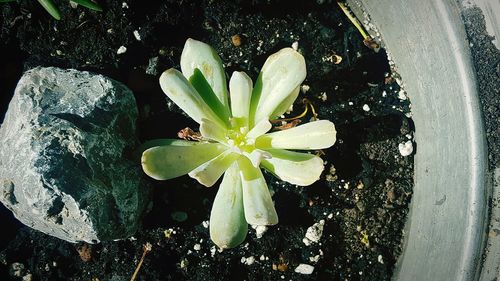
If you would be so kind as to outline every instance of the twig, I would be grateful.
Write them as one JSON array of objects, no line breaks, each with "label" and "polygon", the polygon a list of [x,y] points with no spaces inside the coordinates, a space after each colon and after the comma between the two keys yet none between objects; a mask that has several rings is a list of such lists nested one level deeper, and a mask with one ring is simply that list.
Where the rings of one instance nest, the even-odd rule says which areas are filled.
[{"label": "twig", "polygon": [[152,246],[148,241],[143,247],[143,253],[141,258],[138,264],[130,281],[135,281],[137,277],[139,271],[147,254],[148,253],[152,250]]}]

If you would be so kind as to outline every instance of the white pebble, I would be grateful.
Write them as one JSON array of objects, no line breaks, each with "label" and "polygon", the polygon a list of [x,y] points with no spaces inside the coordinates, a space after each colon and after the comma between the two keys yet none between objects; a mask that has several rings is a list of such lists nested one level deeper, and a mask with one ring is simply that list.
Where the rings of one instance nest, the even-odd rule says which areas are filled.
[{"label": "white pebble", "polygon": [[355,104],[352,102],[348,102],[348,104],[351,106]]},{"label": "white pebble", "polygon": [[317,255],[313,257],[309,257],[309,260],[314,263],[317,263],[319,261],[320,257],[320,255]]},{"label": "white pebble", "polygon": [[193,248],[196,252],[197,251],[201,250],[201,245],[199,244],[195,244]]},{"label": "white pebble", "polygon": [[307,246],[308,246],[319,241],[322,235],[325,221],[323,220],[322,220],[318,223],[316,223],[312,226],[307,229],[303,243]]},{"label": "white pebble", "polygon": [[202,224],[204,228],[208,228],[209,226],[209,221],[207,220],[205,221],[203,221]]},{"label": "white pebble", "polygon": [[402,90],[400,90],[398,94],[398,98],[401,100],[406,100],[407,98],[407,97],[404,91]]},{"label": "white pebble", "polygon": [[382,264],[384,264],[382,255],[378,255],[378,262]]},{"label": "white pebble", "polygon": [[141,37],[138,31],[136,30],[134,30],[133,33],[134,36],[137,41],[141,41]]},{"label": "white pebble", "polygon": [[299,43],[296,41],[294,42],[293,42],[291,47],[296,51],[298,50]]},{"label": "white pebble", "polygon": [[327,96],[326,92],[321,92],[321,100],[323,101],[327,101]]},{"label": "white pebble", "polygon": [[363,110],[367,112],[370,111],[370,107],[366,104],[364,104],[362,108],[363,108]]},{"label": "white pebble", "polygon": [[124,46],[120,46],[117,51],[118,56],[119,55],[125,53],[127,50],[128,49]]},{"label": "white pebble", "polygon": [[314,266],[312,266],[308,264],[299,264],[295,269],[294,271],[297,273],[304,274],[308,274],[306,275],[312,274],[314,270]]},{"label": "white pebble", "polygon": [[404,143],[401,143],[398,145],[399,151],[402,156],[406,156],[411,155],[413,151],[413,147],[412,142],[411,140],[408,141]]},{"label": "white pebble", "polygon": [[267,258],[263,255],[261,255],[259,259],[261,261],[263,261]]},{"label": "white pebble", "polygon": [[186,259],[182,259],[184,260],[181,260],[180,264],[180,268],[182,269],[187,267],[188,265],[188,263]]},{"label": "white pebble", "polygon": [[310,90],[310,86],[309,85],[305,85],[305,84],[301,86],[301,89],[302,93],[306,94],[305,93]]},{"label": "white pebble", "polygon": [[129,7],[127,3],[126,2],[122,2],[122,8],[124,9],[128,9]]},{"label": "white pebble", "polygon": [[246,260],[245,264],[247,265],[251,265],[255,262],[255,258],[253,256],[249,256],[251,257],[246,258]]},{"label": "white pebble", "polygon": [[268,229],[268,227],[263,225],[260,225],[255,228],[256,232],[256,238],[259,239],[261,238]]}]

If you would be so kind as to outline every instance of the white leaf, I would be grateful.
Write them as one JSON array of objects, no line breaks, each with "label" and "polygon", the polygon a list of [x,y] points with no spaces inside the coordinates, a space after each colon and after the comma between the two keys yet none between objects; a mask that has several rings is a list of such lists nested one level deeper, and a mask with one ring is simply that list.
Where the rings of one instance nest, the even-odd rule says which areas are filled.
[{"label": "white leaf", "polygon": [[245,219],[244,212],[241,180],[239,172],[238,166],[235,162],[225,173],[223,179],[216,196],[211,211],[209,229],[211,238],[217,246],[223,249],[235,247],[240,244],[245,240],[248,230],[248,224]]},{"label": "white leaf", "polygon": [[278,223],[278,217],[265,180],[259,168],[254,167],[248,158],[242,156],[238,161],[242,182],[243,198],[246,221],[250,224],[255,225],[273,225]]},{"label": "white leaf", "polygon": [[203,118],[200,127],[200,132],[204,138],[205,138],[216,141],[220,143],[227,143],[227,138],[226,140],[227,133],[227,129],[212,121],[208,119]]},{"label": "white leaf", "polygon": [[209,119],[219,124],[224,124],[206,104],[197,92],[182,74],[177,70],[172,68],[163,72],[159,80],[161,88],[166,95],[178,106],[195,121],[200,124],[203,118]]},{"label": "white leaf", "polygon": [[284,150],[271,149],[266,151],[271,154],[272,158],[263,160],[261,164],[263,167],[281,179],[295,185],[304,186],[310,185],[319,179],[324,168],[323,161],[320,157],[311,154],[295,152]]},{"label": "white leaf", "polygon": [[336,140],[336,132],[334,124],[327,120],[320,120],[307,123],[296,127],[281,131],[273,132],[259,137],[256,140],[255,146],[262,149],[272,148],[283,149],[311,150],[328,148],[334,144]]},{"label": "white leaf", "polygon": [[248,120],[250,107],[251,94],[253,86],[252,80],[247,74],[243,72],[239,72],[235,71],[232,75],[229,83],[230,97],[232,116],[239,119],[245,121],[242,125],[246,126],[248,124]]},{"label": "white leaf", "polygon": [[193,169],[189,174],[189,176],[199,181],[199,183],[209,187],[216,183],[216,182],[222,175],[234,162],[240,155],[236,153],[231,152],[230,150],[226,150],[225,152]]},{"label": "white leaf", "polygon": [[188,80],[192,76],[196,68],[200,70],[207,81],[222,104],[227,107],[228,103],[227,97],[228,95],[227,90],[226,79],[221,59],[215,50],[208,44],[190,38],[186,40],[181,57],[181,71]]},{"label": "white leaf", "polygon": [[258,123],[247,133],[246,137],[249,139],[254,139],[264,134],[269,131],[272,127],[271,123],[266,119],[263,119]]},{"label": "white leaf", "polygon": [[145,173],[151,177],[158,180],[165,180],[170,179],[184,175],[188,173],[197,167],[224,152],[228,148],[222,144],[209,143],[189,142],[181,142],[180,145],[165,145],[152,147],[144,151],[141,159],[142,167]]},{"label": "white leaf", "polygon": [[278,118],[290,109],[293,104],[297,98],[300,92],[300,86],[295,89],[292,92],[276,109],[272,114],[269,119],[274,119]]},{"label": "white leaf", "polygon": [[296,90],[304,80],[306,76],[306,66],[305,61],[302,55],[291,48],[285,48],[270,56],[267,60],[262,69],[253,91],[251,105],[251,117],[253,117],[253,122],[256,123],[263,119],[269,119],[277,109],[281,109],[280,105],[286,100],[288,101],[289,96],[297,94]]}]

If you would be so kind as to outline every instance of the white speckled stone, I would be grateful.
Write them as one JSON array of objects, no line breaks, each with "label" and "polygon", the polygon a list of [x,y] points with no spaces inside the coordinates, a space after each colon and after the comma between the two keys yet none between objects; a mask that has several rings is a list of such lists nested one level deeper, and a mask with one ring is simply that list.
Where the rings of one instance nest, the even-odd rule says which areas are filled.
[{"label": "white speckled stone", "polygon": [[135,124],[137,113],[136,103],[131,91],[120,83],[103,76],[74,70],[51,68],[36,68],[25,73],[19,82],[0,130],[0,200],[22,223],[45,233],[71,242],[84,241],[91,243],[106,240],[125,238],[135,233],[140,218],[148,202],[149,189],[141,183],[140,164],[128,158],[136,145]]}]

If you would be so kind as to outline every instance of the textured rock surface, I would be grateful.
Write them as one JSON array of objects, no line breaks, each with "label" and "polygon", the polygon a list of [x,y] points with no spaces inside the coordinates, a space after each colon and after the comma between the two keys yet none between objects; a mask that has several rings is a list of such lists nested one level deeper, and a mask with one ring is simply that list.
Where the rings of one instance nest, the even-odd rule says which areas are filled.
[{"label": "textured rock surface", "polygon": [[101,240],[118,239],[132,235],[137,228],[142,213],[148,202],[148,189],[141,184],[141,167],[129,157],[136,143],[135,126],[137,111],[133,93],[123,85],[100,75],[77,71],[54,68],[36,68],[25,73],[19,82],[0,131],[0,201],[15,214],[20,221],[33,228],[68,241],[79,241],[96,242]]}]

